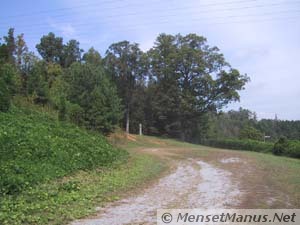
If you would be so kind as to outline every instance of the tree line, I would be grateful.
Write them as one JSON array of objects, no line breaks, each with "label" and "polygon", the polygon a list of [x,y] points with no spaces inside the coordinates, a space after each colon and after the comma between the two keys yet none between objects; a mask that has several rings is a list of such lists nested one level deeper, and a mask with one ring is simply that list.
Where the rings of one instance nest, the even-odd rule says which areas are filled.
[{"label": "tree line", "polygon": [[196,34],[178,35],[161,34],[157,37],[152,48],[147,51],[142,51],[137,43],[125,41],[111,44],[103,56],[92,47],[85,53],[80,47],[80,43],[76,40],[70,40],[64,44],[63,38],[57,36],[52,32],[42,37],[36,47],[39,57],[28,50],[23,34],[16,36],[12,27],[3,38],[0,44],[0,111],[8,111],[13,96],[18,95],[24,96],[35,104],[49,105],[59,111],[59,120],[68,120],[86,128],[106,133],[112,132],[116,126],[121,126],[128,132],[137,133],[139,123],[143,124],[143,132],[147,134],[173,137],[189,141],[195,141],[206,137],[209,131],[211,114],[216,112],[229,103],[239,100],[239,91],[243,89],[249,78],[246,74],[242,74],[225,60],[224,56],[217,47],[208,45],[206,38]]},{"label": "tree line", "polygon": [[209,123],[210,125],[207,134],[207,138],[214,139],[250,139],[260,141],[270,141],[274,142],[281,138],[286,138],[290,140],[300,140],[300,121],[281,120],[276,117],[273,119],[264,119],[258,120],[255,112],[253,112],[247,109],[240,108],[239,110],[231,110],[227,112],[211,113],[209,116]]}]

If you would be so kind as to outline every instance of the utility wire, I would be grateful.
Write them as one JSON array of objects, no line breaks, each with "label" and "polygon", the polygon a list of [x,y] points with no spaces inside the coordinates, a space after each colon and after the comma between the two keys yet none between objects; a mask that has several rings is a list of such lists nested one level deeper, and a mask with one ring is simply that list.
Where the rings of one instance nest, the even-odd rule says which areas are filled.
[{"label": "utility wire", "polygon": [[[34,11],[30,13],[26,14],[13,15],[11,16],[6,17],[6,19],[9,18],[19,18],[23,19],[23,17],[28,17],[35,15],[40,15],[47,14],[53,12],[65,11],[77,9],[81,10],[87,6],[89,7],[102,6],[103,3],[109,3],[126,2],[123,0],[116,0],[112,1],[106,0],[108,1],[97,2],[99,3],[94,3],[79,5],[71,7],[67,7],[49,10]],[[200,4],[199,7],[214,6],[220,6],[233,4],[246,3],[257,2],[257,0],[241,0],[237,1],[231,1],[219,3]],[[123,9],[128,7],[129,6],[145,6],[145,2],[141,1],[142,2],[134,3],[126,4],[126,5],[107,7],[101,7],[100,9],[102,10],[119,9]],[[155,1],[151,1],[151,3],[160,2],[162,1],[160,0],[153,0]],[[99,13],[99,9],[96,9],[98,11]],[[60,15],[65,15],[65,13]],[[170,0],[173,1],[175,0]],[[296,1],[291,1],[294,2]]]},{"label": "utility wire", "polygon": [[[150,26],[158,25],[158,26],[166,24],[181,24],[185,28],[189,26],[193,27],[197,26],[196,22],[207,25],[235,24],[269,22],[284,21],[297,22],[299,18],[299,14],[291,17],[277,17],[257,19],[257,17],[276,16],[280,14],[291,13],[298,13],[300,10],[281,10],[283,11],[268,12],[261,14],[232,15],[227,16],[215,17],[203,17],[194,19],[190,19],[191,23],[187,24],[187,21],[179,22],[181,21],[173,21],[171,16],[178,16],[178,13],[159,15],[161,16],[156,16],[149,14],[149,17],[154,17],[160,21],[155,22],[151,21],[147,21],[142,23],[136,23],[132,25],[127,25],[127,27],[118,27],[118,23],[114,24],[107,24],[102,22],[102,19],[100,23],[95,23],[87,22],[72,24],[72,27],[77,28],[77,29],[81,27],[86,28],[92,28],[99,29],[99,25],[106,26],[110,26],[108,30],[117,32],[126,31],[137,31],[142,29],[146,29]],[[274,3],[272,4],[264,4],[249,6],[238,7],[215,10],[208,11],[206,10],[202,10],[203,13],[211,13],[217,11],[229,11],[246,9],[253,8],[251,9],[267,7],[278,6],[282,5],[282,3]],[[44,24],[37,25],[31,24],[31,29],[22,29],[22,31],[28,31],[32,30],[36,31],[35,33],[31,32],[25,33],[25,38],[32,37],[40,38],[42,34],[46,34],[44,30],[38,30],[37,27],[44,28],[49,30],[50,27],[48,25]],[[91,32],[81,30],[79,35],[74,34],[74,38],[91,36]],[[140,15],[141,13],[134,12],[126,15]],[[223,21],[205,21],[211,19],[220,19]],[[184,7],[168,9],[170,11],[179,9],[183,9]],[[119,17],[114,17],[116,22],[123,19]],[[293,1],[293,3],[300,3],[299,1]],[[236,18],[236,21],[228,20],[229,19],[233,19]],[[59,21],[63,23],[68,23],[65,21]],[[240,20],[246,18],[248,20]],[[247,2],[245,1],[237,1],[240,2]],[[166,18],[166,21],[161,19]],[[111,19],[110,22],[114,22]],[[53,30],[56,28],[50,28]]]},{"label": "utility wire", "polygon": [[[194,28],[200,25],[220,25],[241,24],[257,23],[274,22],[280,22],[284,21],[297,22],[299,21],[300,15],[297,16],[289,17],[275,17],[271,18],[259,19],[251,18],[247,20],[225,21],[216,21],[211,22],[199,21],[201,23],[197,24],[193,23],[194,24],[187,24],[185,21],[181,22],[176,22],[172,21],[171,23],[174,25],[183,27],[180,30],[188,28]],[[112,27],[109,31],[122,32],[139,31],[144,30],[142,31],[149,29],[150,26],[157,26],[170,24],[170,20],[164,20],[166,21],[161,21],[157,23],[149,23],[141,24],[124,28],[120,27],[120,28],[116,27]],[[80,35],[74,35],[74,38],[87,37],[91,37],[93,33],[89,32],[88,33],[80,31]],[[39,33],[35,35],[41,35],[39,36],[30,36],[33,34],[27,35],[25,35],[26,38],[30,37],[31,38],[42,38],[40,37],[44,34]],[[93,27],[90,28],[98,29],[97,25]],[[198,20],[193,20],[193,22],[197,21]]]},{"label": "utility wire", "polygon": [[[118,6],[115,6],[107,8],[93,8],[92,10],[88,10],[88,14],[95,12],[98,14],[100,10],[105,12],[109,10],[124,9],[128,8],[128,6],[135,6],[140,5],[144,7],[145,7],[145,3],[143,2],[138,3]],[[254,2],[258,2],[258,0],[245,0],[243,1],[234,1],[219,3],[201,4],[196,6],[199,7],[220,6],[226,6],[226,5],[246,3],[246,4]],[[257,5],[257,7],[274,6],[279,6],[284,5],[288,6],[290,4],[299,4],[300,2],[300,1],[296,1],[280,2],[276,3],[264,4]],[[197,9],[194,4],[189,6],[184,6],[172,8],[163,8],[159,10],[156,9],[155,12],[164,12],[167,10],[172,11],[186,9]],[[57,18],[67,18],[70,16],[74,16],[74,14],[66,15],[66,13],[62,13],[64,14],[54,15],[53,14],[49,15],[49,16]],[[114,17],[118,16],[121,12],[117,12],[117,13],[109,15],[108,17]],[[133,12],[135,13],[124,14],[127,15],[135,15],[139,13],[137,12]],[[246,7],[241,7],[245,9],[253,8],[253,6],[250,6]],[[34,13],[27,16],[31,16],[40,15],[38,14],[34,14]],[[24,18],[21,17],[19,21],[24,21]],[[241,9],[239,8],[232,8],[235,9]],[[219,11],[222,10],[223,9],[219,9]],[[7,23],[13,23],[11,22],[13,21],[9,22]],[[254,5],[255,9],[256,5]],[[4,23],[1,24],[5,25]],[[157,1],[160,2],[160,0]]]},{"label": "utility wire", "polygon": [[[278,4],[279,3],[275,3],[271,4],[267,4],[248,6],[229,8],[218,9],[209,11],[207,9],[201,10],[196,10],[195,13],[199,13],[206,14],[214,12],[230,12],[236,10],[255,9],[259,8],[263,8],[282,5],[282,3]],[[141,15],[145,15],[145,12],[130,12],[132,13],[122,14],[118,14],[105,16],[105,18],[101,18],[101,22],[100,23],[103,24],[102,22],[117,22],[124,17],[134,16]],[[38,27],[49,27],[49,26],[51,22],[47,21],[46,21],[42,23],[32,23],[24,25],[22,25],[22,28],[27,28],[27,27],[35,29]],[[54,25],[58,25],[60,24],[64,25],[67,23],[73,23],[74,25],[74,20],[69,20],[65,21],[61,20],[58,22],[52,22],[56,24]],[[167,14],[156,16],[154,17],[157,18],[165,18],[171,16],[177,16],[178,14],[179,13],[175,13],[171,14]],[[179,9],[179,11],[183,12],[183,10],[181,9],[191,9],[195,10],[195,7],[191,8],[182,7],[182,8],[168,9],[169,12],[178,10]],[[80,23],[75,23],[77,24],[86,25],[90,24],[90,22],[84,22]],[[11,24],[6,26],[5,27],[6,28],[10,26],[14,26]],[[3,30],[4,26],[0,26],[0,30],[2,28]],[[149,14],[149,16],[154,16],[153,14]],[[296,3],[298,3],[299,5],[300,1]],[[297,11],[299,10],[293,10],[295,11],[293,12]],[[157,11],[154,13],[158,13]]]},{"label": "utility wire", "polygon": [[19,14],[11,15],[5,18],[16,18],[23,17],[32,16],[32,14],[39,15],[53,12],[62,11],[70,10],[75,9],[79,9],[83,8],[87,6],[92,7],[105,3],[113,3],[118,2],[122,2],[125,0],[118,0],[110,1],[112,0],[108,0],[106,1],[102,1],[95,4],[91,3],[87,4],[82,4],[72,7],[66,7],[53,9],[47,10],[43,10],[33,11],[29,13],[25,14]]},{"label": "utility wire", "polygon": [[[260,13],[258,14],[256,13],[240,15],[219,16],[209,17],[197,17],[196,19],[192,19],[191,21],[195,21],[217,19],[222,19],[220,20],[227,19],[236,18],[240,19],[244,18],[255,17],[253,18],[259,17],[270,16],[284,14],[288,13],[289,14],[293,13],[297,13],[296,17],[300,12],[300,8],[299,10],[286,10],[271,12]],[[85,28],[99,26],[106,26],[107,24],[106,22],[101,21],[96,23],[86,22],[74,23],[72,24],[72,28],[78,28],[83,27]],[[23,30],[24,26],[22,26],[22,32],[29,32],[33,30],[36,31],[38,27],[39,28],[43,29],[44,28],[48,28],[52,26],[50,26],[45,24],[42,24],[38,25],[34,25],[30,27],[26,26],[24,27],[28,29],[24,29]],[[170,19],[168,21],[173,18],[174,18],[174,15],[177,19],[178,14],[171,14],[167,15],[157,16],[155,18],[162,22],[162,19]],[[150,23],[147,20],[146,22],[134,24],[135,25],[146,25]],[[58,26],[60,24],[54,23]],[[113,22],[115,21],[110,21]]]}]

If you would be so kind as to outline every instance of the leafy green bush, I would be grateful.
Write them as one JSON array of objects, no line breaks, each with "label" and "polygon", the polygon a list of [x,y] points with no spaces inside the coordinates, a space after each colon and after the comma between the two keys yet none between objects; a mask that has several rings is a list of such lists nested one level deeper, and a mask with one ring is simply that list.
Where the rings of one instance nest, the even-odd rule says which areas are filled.
[{"label": "leafy green bush", "polygon": [[229,139],[208,139],[210,140],[205,140],[202,144],[215,147],[232,149],[237,150],[246,150],[258,152],[272,152],[273,147],[273,143],[256,141],[254,140],[249,140]]},{"label": "leafy green bush", "polygon": [[78,170],[90,169],[102,166],[110,166],[115,160],[126,158],[127,154],[126,152],[115,148],[108,144],[104,137],[95,133],[90,133],[71,124],[67,123],[58,122],[56,118],[47,117],[43,114],[26,110],[16,108],[12,108],[10,113],[0,113],[0,195],[11,194],[16,194],[29,187],[41,182],[64,176]]},{"label": "leafy green bush", "polygon": [[288,147],[288,143],[286,138],[282,137],[275,143],[275,144],[272,150],[273,154],[278,155],[283,155],[286,150]]},{"label": "leafy green bush", "polygon": [[3,79],[2,80],[0,76],[0,111],[4,112],[8,111],[11,103],[11,95],[9,90],[6,84]]},{"label": "leafy green bush", "polygon": [[0,65],[0,111],[5,112],[9,110],[11,104],[11,100],[16,88],[16,74],[15,70],[13,66],[9,64],[3,64],[5,65]]},{"label": "leafy green bush", "polygon": [[285,138],[280,138],[275,144],[273,149],[273,153],[276,155],[290,156],[291,157],[300,158],[300,141],[294,141],[288,140]]},{"label": "leafy green bush", "polygon": [[284,138],[280,138],[275,144],[270,142],[264,142],[252,140],[230,139],[208,139],[203,141],[202,144],[214,147],[224,148],[238,150],[245,150],[259,152],[271,152],[276,155],[289,156],[289,157],[300,158],[300,141],[296,141],[288,140]]},{"label": "leafy green bush", "polygon": [[287,155],[292,157],[299,158],[300,158],[300,141],[289,141],[288,144],[289,142],[287,153]]},{"label": "leafy green bush", "polygon": [[245,126],[240,132],[239,138],[244,139],[248,139],[261,141],[263,138],[263,134],[258,130],[251,126]]}]

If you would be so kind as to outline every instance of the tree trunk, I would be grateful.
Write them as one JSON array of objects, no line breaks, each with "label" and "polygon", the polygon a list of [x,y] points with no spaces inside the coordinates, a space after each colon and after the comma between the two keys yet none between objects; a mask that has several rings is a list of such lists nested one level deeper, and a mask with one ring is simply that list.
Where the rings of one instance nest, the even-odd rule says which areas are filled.
[{"label": "tree trunk", "polygon": [[129,134],[129,122],[130,124],[129,115],[129,107],[127,107],[126,116],[126,133]]}]

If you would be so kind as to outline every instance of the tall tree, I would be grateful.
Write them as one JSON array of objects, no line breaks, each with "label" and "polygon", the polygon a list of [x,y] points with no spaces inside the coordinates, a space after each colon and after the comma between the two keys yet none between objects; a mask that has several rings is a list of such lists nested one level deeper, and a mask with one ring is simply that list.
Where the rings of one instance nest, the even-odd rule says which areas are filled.
[{"label": "tall tree", "polygon": [[7,45],[3,43],[1,44],[0,42],[0,64],[3,64],[9,62],[9,55]]},{"label": "tall tree", "polygon": [[17,36],[16,47],[16,54],[17,64],[20,69],[23,62],[24,56],[28,51],[28,48],[24,39],[24,34],[21,34]]},{"label": "tall tree", "polygon": [[39,58],[32,52],[26,52],[20,57],[22,57],[21,62],[22,60],[22,63],[19,69],[21,74],[21,87],[20,93],[24,94],[22,95],[27,95],[28,83],[28,79],[31,72],[34,67],[39,60]]},{"label": "tall tree", "polygon": [[149,51],[150,69],[158,95],[161,100],[154,101],[161,115],[158,114],[157,118],[162,118],[161,124],[163,131],[169,134],[175,130],[178,136],[185,140],[194,139],[193,135],[198,133],[201,128],[199,121],[205,121],[204,117],[206,113],[212,110],[220,109],[229,102],[239,100],[239,96],[238,91],[242,89],[248,80],[247,75],[242,75],[235,69],[234,69],[227,63],[217,47],[211,47],[206,44],[206,38],[194,34],[190,34],[183,36],[179,34],[175,36],[162,34],[157,38],[154,48]]},{"label": "tall tree", "polygon": [[28,94],[33,96],[34,103],[38,103],[45,104],[49,102],[50,98],[49,94],[50,90],[57,79],[62,76],[63,71],[62,70],[61,66],[59,64],[47,63],[44,61],[37,61],[29,71],[27,88]]},{"label": "tall tree", "polygon": [[33,100],[34,102],[39,104],[43,104],[43,105],[47,103],[49,99],[48,98],[49,87],[47,78],[48,78],[47,70],[47,66],[45,62],[46,61],[40,61],[36,63],[30,71],[29,75],[27,88],[28,94],[33,96]]},{"label": "tall tree", "polygon": [[125,116],[126,132],[129,133],[130,113],[131,113],[132,105],[133,94],[136,87],[137,81],[143,79],[143,71],[141,62],[143,53],[139,48],[138,44],[134,43],[132,44],[127,41],[123,41],[116,43],[112,44],[108,49],[106,53],[105,64],[112,77],[112,80],[116,82],[118,89],[122,102],[125,107]]},{"label": "tall tree", "polygon": [[119,122],[121,115],[120,99],[118,98],[116,88],[110,81],[106,75],[102,66],[95,66],[91,64],[84,64],[74,63],[68,68],[64,77],[68,85],[67,96],[67,100],[72,104],[72,107],[77,106],[77,111],[81,111],[80,118],[75,119],[83,125],[90,129],[101,131],[107,133],[112,131]]},{"label": "tall tree", "polygon": [[93,47],[89,49],[88,52],[86,52],[83,56],[83,58],[82,58],[84,62],[89,63],[95,65],[101,65],[102,61],[102,59],[100,53],[97,51],[96,51]]},{"label": "tall tree", "polygon": [[77,62],[79,62],[81,59],[81,54],[83,51],[84,50],[80,49],[80,43],[77,41],[73,39],[63,46],[63,48],[62,63],[65,68],[69,67],[72,63]]},{"label": "tall tree", "polygon": [[5,38],[4,39],[6,43],[8,54],[8,59],[9,63],[13,64],[15,63],[15,59],[14,54],[15,54],[16,46],[14,34],[14,28],[10,28],[8,32],[8,35],[3,37]]},{"label": "tall tree", "polygon": [[211,121],[210,126],[210,134],[208,134],[209,139],[210,138],[238,138],[242,136],[247,136],[245,135],[241,135],[242,130],[248,127],[255,127],[257,122],[256,115],[255,113],[248,110],[247,109],[239,108],[239,110],[235,111],[236,110],[231,110],[227,112],[211,113],[210,116]]},{"label": "tall tree", "polygon": [[[178,119],[179,117],[180,97],[180,91],[177,74],[174,72],[176,69],[174,59],[176,56],[176,50],[175,37],[171,35],[161,34],[156,40],[154,48],[150,49],[148,52],[149,75],[148,90],[148,104],[147,110],[148,126],[150,126],[150,130],[154,131],[154,134],[168,135],[175,136],[179,136],[180,128]],[[152,121],[149,121],[150,117]]]},{"label": "tall tree", "polygon": [[56,37],[54,33],[50,32],[48,35],[44,35],[41,39],[39,44],[36,45],[36,47],[39,53],[46,62],[54,63],[58,63],[62,64],[63,50],[63,39],[60,37]]}]

